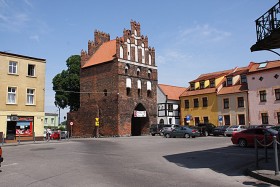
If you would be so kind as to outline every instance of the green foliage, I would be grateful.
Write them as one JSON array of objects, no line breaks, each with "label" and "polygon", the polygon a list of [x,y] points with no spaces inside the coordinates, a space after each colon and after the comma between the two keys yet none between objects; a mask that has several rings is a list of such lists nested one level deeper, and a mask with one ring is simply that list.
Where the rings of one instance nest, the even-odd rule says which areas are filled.
[{"label": "green foliage", "polygon": [[78,55],[74,55],[72,56],[71,56],[66,60],[67,70],[62,70],[62,72],[58,74],[54,77],[52,81],[53,85],[53,89],[55,92],[55,102],[54,102],[56,106],[63,109],[69,106],[71,112],[72,111],[77,111],[80,105],[80,93],[79,95],[80,87],[80,65],[81,57]]}]

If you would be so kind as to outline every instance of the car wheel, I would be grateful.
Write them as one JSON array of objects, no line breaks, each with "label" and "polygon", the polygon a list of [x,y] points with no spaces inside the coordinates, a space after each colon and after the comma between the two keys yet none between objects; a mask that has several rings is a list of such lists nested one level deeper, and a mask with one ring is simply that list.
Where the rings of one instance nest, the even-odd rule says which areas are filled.
[{"label": "car wheel", "polygon": [[155,136],[155,134],[150,134],[153,136]]},{"label": "car wheel", "polygon": [[170,134],[168,133],[166,134],[165,135],[166,138],[170,138]]},{"label": "car wheel", "polygon": [[185,134],[185,138],[190,138],[190,135],[189,134]]},{"label": "car wheel", "polygon": [[244,139],[239,139],[238,144],[240,147],[246,147],[247,145],[247,141]]},{"label": "car wheel", "polygon": [[205,131],[204,135],[205,133],[205,136],[207,136],[209,135],[208,131]]}]

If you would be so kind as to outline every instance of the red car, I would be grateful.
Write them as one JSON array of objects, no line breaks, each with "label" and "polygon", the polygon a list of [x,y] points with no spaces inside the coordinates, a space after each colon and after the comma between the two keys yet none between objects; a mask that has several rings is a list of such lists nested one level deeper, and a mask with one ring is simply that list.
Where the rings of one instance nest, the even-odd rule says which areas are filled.
[{"label": "red car", "polygon": [[267,136],[267,140],[266,144],[268,144],[272,142],[273,140],[273,136],[277,136],[278,134],[279,133],[275,130],[267,128],[251,128],[253,129],[249,129],[234,133],[233,134],[231,140],[233,144],[236,144],[240,146],[240,147],[253,146],[254,146],[254,138],[256,137],[258,141],[264,144],[264,138],[266,134]]},{"label": "red car", "polygon": [[54,132],[50,135],[50,139],[55,140],[53,139],[58,139],[56,140],[60,139],[60,135],[59,132]]}]

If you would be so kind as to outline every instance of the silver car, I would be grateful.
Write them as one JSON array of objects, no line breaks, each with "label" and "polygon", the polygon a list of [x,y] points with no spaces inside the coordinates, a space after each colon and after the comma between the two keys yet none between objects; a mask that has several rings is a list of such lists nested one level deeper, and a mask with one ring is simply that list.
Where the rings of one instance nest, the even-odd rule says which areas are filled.
[{"label": "silver car", "polygon": [[232,125],[234,126],[230,126],[229,129],[228,127],[224,134],[226,136],[233,136],[231,135],[235,132],[239,132],[247,129],[248,128],[244,125]]}]

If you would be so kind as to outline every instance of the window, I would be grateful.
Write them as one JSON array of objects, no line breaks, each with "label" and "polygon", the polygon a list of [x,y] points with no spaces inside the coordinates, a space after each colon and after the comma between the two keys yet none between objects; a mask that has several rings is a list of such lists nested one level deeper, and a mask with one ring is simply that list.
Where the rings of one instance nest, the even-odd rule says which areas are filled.
[{"label": "window", "polygon": [[141,80],[137,80],[138,94],[138,96],[141,96]]},{"label": "window", "polygon": [[266,102],[266,91],[264,90],[259,92],[260,96],[260,102]]},{"label": "window", "polygon": [[195,123],[195,125],[198,125],[200,122],[199,117],[195,117],[194,119]]},{"label": "window", "polygon": [[127,87],[126,90],[126,94],[127,96],[131,96],[131,88]]},{"label": "window", "polygon": [[149,64],[150,66],[152,62],[152,58],[150,53],[149,55]]},{"label": "window", "polygon": [[27,99],[26,103],[30,105],[33,105],[34,103],[34,96],[35,90],[33,89],[27,89]]},{"label": "window", "polygon": [[171,112],[173,111],[173,104],[168,104],[168,111]]},{"label": "window", "polygon": [[194,108],[198,108],[199,106],[199,102],[198,98],[197,98],[193,100],[194,102]]},{"label": "window", "polygon": [[54,124],[54,118],[51,118],[51,124]]},{"label": "window", "polygon": [[224,100],[223,98],[224,108],[225,109],[229,109],[229,100],[230,99],[226,98]]},{"label": "window", "polygon": [[227,77],[227,86],[231,86],[232,84],[232,77]]},{"label": "window", "polygon": [[147,81],[147,97],[152,97],[151,88],[151,82],[149,81]]},{"label": "window", "polygon": [[11,61],[9,63],[9,73],[12,74],[17,74],[17,62]]},{"label": "window", "polygon": [[215,87],[215,79],[211,79],[213,80],[210,80],[210,86],[211,88]]},{"label": "window", "polygon": [[243,97],[239,97],[237,98],[238,102],[238,108],[244,107],[244,98]]},{"label": "window", "polygon": [[245,115],[243,114],[239,114],[238,117],[239,125],[245,125]]},{"label": "window", "polygon": [[28,65],[28,76],[35,76],[35,65],[29,64]]},{"label": "window", "polygon": [[207,116],[205,117],[203,117],[204,123],[209,123],[209,120]]},{"label": "window", "polygon": [[230,115],[224,115],[225,126],[226,125],[230,125]]},{"label": "window", "polygon": [[280,100],[280,89],[275,89],[275,98],[276,100]]},{"label": "window", "polygon": [[185,109],[189,108],[189,100],[185,100],[184,103],[185,101]]},{"label": "window", "polygon": [[129,66],[130,65],[126,65],[125,68],[125,74],[127,75],[128,74]]},{"label": "window", "polygon": [[49,123],[48,122],[48,118],[45,118],[44,121],[45,124]]},{"label": "window", "polygon": [[123,48],[124,47],[120,46],[120,58],[123,58]]},{"label": "window", "polygon": [[14,87],[8,87],[8,104],[16,104],[16,88]]},{"label": "window", "polygon": [[203,103],[203,107],[207,107],[208,106],[208,102],[207,97],[203,97],[202,99]]},{"label": "window", "polygon": [[104,96],[107,96],[108,92],[107,93],[107,89],[105,89],[103,90]]},{"label": "window", "polygon": [[148,73],[148,78],[151,78],[151,70],[149,68]]},{"label": "window", "polygon": [[266,113],[261,113],[262,124],[268,124],[268,114]]},{"label": "window", "polygon": [[205,85],[204,87],[205,83],[206,82],[202,81],[200,83],[200,89],[204,89],[205,87]]},{"label": "window", "polygon": [[241,75],[241,83],[247,83],[247,79],[246,75]]},{"label": "window", "polygon": [[140,74],[140,68],[137,68],[137,76],[141,75]]},{"label": "window", "polygon": [[190,83],[190,88],[191,90],[195,90],[195,83]]},{"label": "window", "polygon": [[279,123],[280,125],[280,112],[277,112],[278,125]]}]

